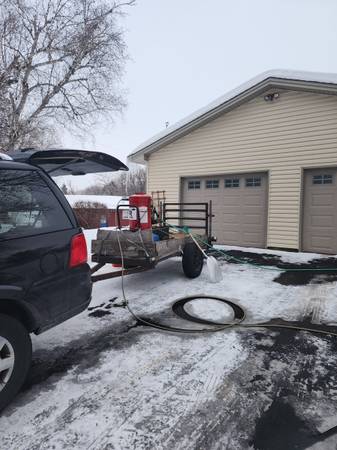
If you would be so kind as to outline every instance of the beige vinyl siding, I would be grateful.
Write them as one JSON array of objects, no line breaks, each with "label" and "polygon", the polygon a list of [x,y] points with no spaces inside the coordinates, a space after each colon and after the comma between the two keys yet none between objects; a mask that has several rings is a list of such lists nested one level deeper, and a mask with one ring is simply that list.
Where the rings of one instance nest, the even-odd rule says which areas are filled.
[{"label": "beige vinyl siding", "polygon": [[262,95],[228,112],[151,154],[148,161],[148,191],[165,189],[168,201],[178,201],[180,194],[180,178],[189,176],[214,175],[269,171],[268,234],[267,246],[277,247],[300,248],[301,186],[302,168],[337,166],[337,96],[295,91],[284,91],[277,89],[281,97],[273,102],[265,102]]}]

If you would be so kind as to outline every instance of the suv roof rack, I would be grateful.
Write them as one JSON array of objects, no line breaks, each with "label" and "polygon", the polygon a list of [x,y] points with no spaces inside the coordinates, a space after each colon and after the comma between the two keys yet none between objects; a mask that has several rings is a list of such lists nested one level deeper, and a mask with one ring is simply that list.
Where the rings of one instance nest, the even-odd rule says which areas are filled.
[{"label": "suv roof rack", "polygon": [[12,158],[8,155],[4,153],[1,153],[0,151],[0,160],[5,161],[13,161],[13,158]]}]

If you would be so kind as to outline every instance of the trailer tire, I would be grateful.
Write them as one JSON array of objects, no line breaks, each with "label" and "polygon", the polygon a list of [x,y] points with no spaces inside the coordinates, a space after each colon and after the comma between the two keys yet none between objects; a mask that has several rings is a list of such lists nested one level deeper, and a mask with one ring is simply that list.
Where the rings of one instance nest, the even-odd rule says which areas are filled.
[{"label": "trailer tire", "polygon": [[191,242],[185,245],[183,250],[182,265],[185,276],[192,279],[198,277],[202,271],[203,265],[203,255],[195,243]]},{"label": "trailer tire", "polygon": [[0,376],[0,411],[8,405],[18,392],[22,386],[26,378],[31,365],[32,349],[31,339],[29,333],[23,324],[15,318],[4,314],[0,314]]}]

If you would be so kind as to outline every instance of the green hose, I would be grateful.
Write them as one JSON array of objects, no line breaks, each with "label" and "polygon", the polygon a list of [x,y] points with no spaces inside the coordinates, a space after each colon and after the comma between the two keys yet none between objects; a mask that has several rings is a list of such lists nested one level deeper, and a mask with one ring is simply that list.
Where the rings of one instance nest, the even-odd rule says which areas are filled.
[{"label": "green hose", "polygon": [[[214,247],[207,242],[201,239],[200,236],[193,234],[193,237],[201,244],[205,245],[209,248],[212,248],[215,252],[220,254],[224,256],[228,261],[232,260],[237,262],[241,264],[245,264],[257,268],[274,271],[283,272],[328,272],[326,271],[333,272],[337,272],[337,268],[287,268],[271,267],[262,265],[242,259],[229,255],[225,251],[218,249],[214,249]],[[166,223],[166,225],[178,231],[182,231],[186,234],[192,234],[187,226],[180,227]]]}]

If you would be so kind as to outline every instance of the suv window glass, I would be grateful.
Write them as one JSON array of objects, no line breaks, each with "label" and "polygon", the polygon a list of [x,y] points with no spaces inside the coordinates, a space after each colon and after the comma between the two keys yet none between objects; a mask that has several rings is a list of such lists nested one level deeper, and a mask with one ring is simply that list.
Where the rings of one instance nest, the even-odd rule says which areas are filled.
[{"label": "suv window glass", "polygon": [[12,170],[0,169],[0,240],[37,234],[72,228],[70,221],[60,204],[46,183],[36,171],[22,170]]}]

